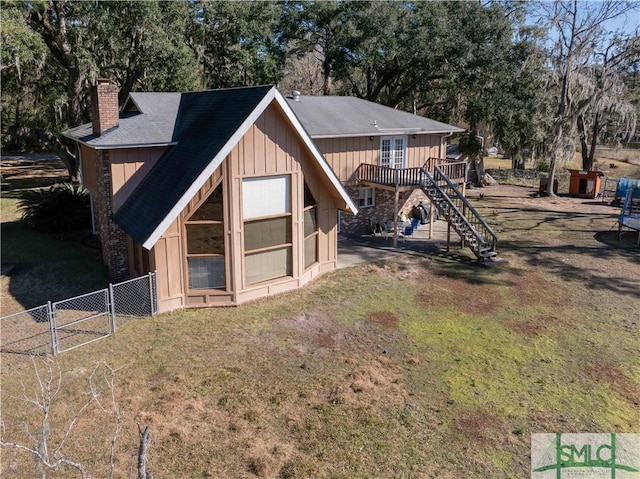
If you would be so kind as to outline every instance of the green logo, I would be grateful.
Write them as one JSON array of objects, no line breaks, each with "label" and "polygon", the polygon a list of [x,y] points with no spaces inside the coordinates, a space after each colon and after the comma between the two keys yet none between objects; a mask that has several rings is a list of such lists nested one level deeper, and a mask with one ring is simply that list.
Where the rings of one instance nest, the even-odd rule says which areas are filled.
[{"label": "green logo", "polygon": [[569,478],[573,479],[582,478],[640,479],[640,434],[532,434],[531,441],[531,479],[556,479]]}]

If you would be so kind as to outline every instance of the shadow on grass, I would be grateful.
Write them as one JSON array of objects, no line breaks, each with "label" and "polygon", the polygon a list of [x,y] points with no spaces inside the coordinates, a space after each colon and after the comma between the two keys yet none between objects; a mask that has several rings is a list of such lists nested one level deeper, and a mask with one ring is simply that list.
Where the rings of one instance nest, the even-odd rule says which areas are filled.
[{"label": "shadow on grass", "polygon": [[[502,249],[525,259],[525,263],[533,268],[544,270],[560,278],[565,282],[580,283],[586,288],[592,290],[604,290],[613,292],[633,298],[640,298],[640,276],[615,276],[609,273],[605,276],[600,276],[595,266],[590,267],[590,262],[583,259],[590,258],[601,260],[614,259],[623,259],[631,263],[640,264],[639,248],[627,242],[620,242],[614,247],[607,249],[598,247],[574,245],[555,245],[551,246],[536,244],[531,242],[505,243]],[[611,240],[613,236],[617,237],[617,233],[607,232],[600,232],[595,235],[597,239],[607,238],[607,244],[612,244]],[[572,263],[571,258],[577,256],[581,258],[581,262]]]},{"label": "shadow on grass", "polygon": [[8,292],[10,296],[3,303],[2,316],[21,310],[10,302],[17,302],[24,310],[44,304],[48,301],[56,301],[103,288],[108,284],[108,276],[101,260],[99,251],[80,242],[89,232],[77,232],[68,234],[65,240],[27,228],[23,221],[2,223],[2,262],[10,264],[14,266],[9,277]]}]

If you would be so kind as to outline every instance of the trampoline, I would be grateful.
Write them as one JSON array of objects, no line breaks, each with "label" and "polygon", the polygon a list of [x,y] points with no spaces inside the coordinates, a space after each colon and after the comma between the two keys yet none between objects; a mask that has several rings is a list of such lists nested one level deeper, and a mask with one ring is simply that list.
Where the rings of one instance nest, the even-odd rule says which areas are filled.
[{"label": "trampoline", "polygon": [[620,240],[622,236],[623,228],[630,229],[638,233],[637,245],[640,245],[640,187],[632,187],[627,189],[625,196],[625,198],[618,221],[618,226],[619,234],[618,239]]}]

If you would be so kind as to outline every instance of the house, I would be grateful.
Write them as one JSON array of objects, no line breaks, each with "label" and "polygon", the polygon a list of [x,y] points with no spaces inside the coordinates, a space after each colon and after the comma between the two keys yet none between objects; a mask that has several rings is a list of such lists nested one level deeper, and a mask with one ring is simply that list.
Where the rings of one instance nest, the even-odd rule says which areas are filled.
[{"label": "house", "polygon": [[116,87],[102,80],[93,88],[92,123],[66,131],[65,135],[77,142],[80,155],[82,182],[91,193],[96,227],[101,239],[104,260],[114,278],[157,271],[158,311],[194,306],[231,305],[297,288],[323,273],[337,267],[337,210],[358,213],[355,205],[287,103],[275,87],[256,87],[188,93],[132,93],[119,112]]},{"label": "house", "polygon": [[435,164],[448,165],[447,175],[458,185],[464,185],[466,169],[463,161],[447,160],[447,138],[463,129],[427,118],[354,97],[334,96],[305,96],[294,92],[286,99],[343,185],[360,208],[359,215],[340,214],[340,233],[348,235],[358,235],[370,233],[373,227],[394,219],[398,213],[409,215],[413,207],[421,202],[430,203],[419,182],[398,185],[395,181],[383,181],[384,173],[409,172],[425,167],[432,172]]},{"label": "house", "polygon": [[465,163],[446,160],[447,137],[461,129],[352,97],[312,97],[295,94],[286,99],[275,87],[265,86],[183,93],[133,92],[119,109],[117,87],[101,79],[92,91],[92,122],[63,133],[78,144],[82,184],[91,192],[95,232],[100,236],[105,264],[114,279],[157,271],[159,311],[196,306],[236,305],[253,299],[294,289],[337,266],[337,234],[367,234],[376,223],[392,221],[421,201],[429,201],[481,259],[495,253],[495,240],[484,240],[493,234],[464,198]]}]

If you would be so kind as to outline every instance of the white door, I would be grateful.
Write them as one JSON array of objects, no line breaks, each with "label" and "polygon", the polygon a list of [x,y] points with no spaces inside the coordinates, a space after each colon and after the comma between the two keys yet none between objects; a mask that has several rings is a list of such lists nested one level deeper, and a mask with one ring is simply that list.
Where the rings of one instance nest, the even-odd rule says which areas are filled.
[{"label": "white door", "polygon": [[405,168],[405,137],[401,136],[396,137],[381,137],[380,166],[392,168]]}]

